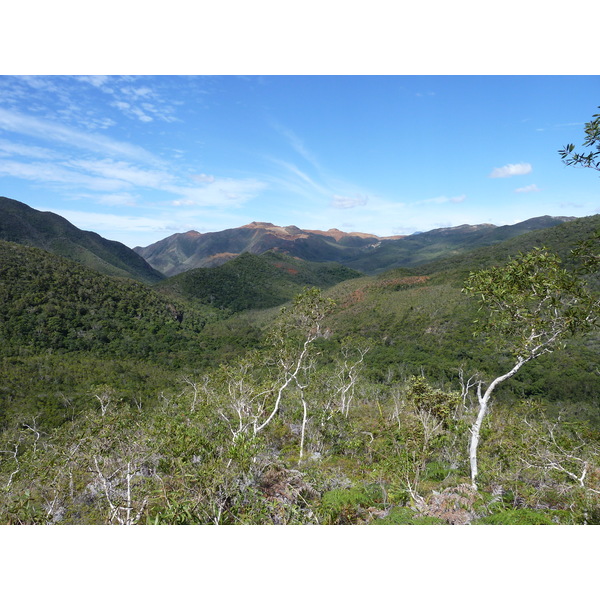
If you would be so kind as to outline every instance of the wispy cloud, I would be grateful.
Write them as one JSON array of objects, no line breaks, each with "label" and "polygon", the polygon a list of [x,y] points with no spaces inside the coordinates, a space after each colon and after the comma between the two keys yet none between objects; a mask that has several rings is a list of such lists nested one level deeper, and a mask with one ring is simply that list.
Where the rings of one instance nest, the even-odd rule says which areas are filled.
[{"label": "wispy cloud", "polygon": [[7,156],[20,156],[38,159],[53,159],[58,158],[59,155],[55,152],[47,148],[37,146],[15,143],[5,140],[0,139],[0,155]]},{"label": "wispy cloud", "polygon": [[[163,202],[172,206],[238,207],[252,199],[266,187],[266,183],[256,178],[229,178],[203,174],[190,175],[177,164],[169,163],[138,146],[96,133],[90,133],[46,119],[0,108],[0,130],[33,138],[47,144],[48,148],[14,142],[0,143],[0,176],[13,177],[47,185],[58,186],[76,193],[107,192],[104,196],[93,196],[96,202],[103,205],[138,206],[134,190],[149,190],[163,193]],[[143,87],[131,92],[143,98],[149,93]]]},{"label": "wispy cloud", "polygon": [[253,198],[266,187],[265,183],[256,179],[224,179],[217,179],[205,185],[193,187],[170,185],[164,186],[163,189],[177,196],[175,200],[171,201],[171,206],[198,206],[205,207],[209,206],[224,207],[241,206]]},{"label": "wispy cloud", "polygon": [[95,177],[66,168],[54,163],[38,162],[25,163],[17,161],[5,160],[0,160],[0,176],[7,176],[47,184],[56,184],[71,187],[77,187],[97,191],[118,191],[128,186],[121,180],[109,179],[101,177]]},{"label": "wispy cloud", "polygon": [[329,187],[317,182],[302,170],[292,163],[278,159],[271,159],[271,162],[280,167],[283,167],[283,174],[277,174],[269,178],[274,185],[302,196],[313,198],[317,195],[322,197],[329,198],[334,194]]},{"label": "wispy cloud", "polygon": [[192,179],[200,183],[212,183],[215,181],[215,177],[213,175],[209,175],[202,173],[197,175],[192,175]]},{"label": "wispy cloud", "polygon": [[177,102],[164,97],[155,89],[148,86],[145,78],[127,77],[85,76],[78,79],[83,82],[88,83],[106,94],[112,98],[111,106],[117,109],[126,117],[148,123],[156,119],[168,122],[173,122],[178,120],[174,113]]},{"label": "wispy cloud", "polygon": [[137,206],[137,196],[126,192],[122,192],[124,193],[107,194],[100,196],[97,200],[98,204],[109,206],[125,206],[132,207]]},{"label": "wispy cloud", "polygon": [[78,76],[74,77],[79,81],[85,82],[90,84],[95,87],[101,87],[106,84],[110,80],[109,76],[103,75],[93,75],[89,76]]},{"label": "wispy cloud", "polygon": [[144,169],[123,161],[116,161],[109,159],[103,159],[99,160],[73,160],[69,161],[69,165],[81,170],[95,174],[107,179],[119,180],[131,185],[149,188],[162,189],[174,182],[174,177],[169,173],[163,170],[152,170]]},{"label": "wispy cloud", "polygon": [[541,191],[537,186],[536,184],[532,184],[527,186],[526,186],[515,189],[516,194],[517,193],[524,193],[537,192]]},{"label": "wispy cloud", "polygon": [[282,135],[297,153],[308,162],[315,167],[320,168],[316,158],[313,154],[307,147],[302,139],[291,130],[288,128],[275,121],[271,121],[271,125],[278,133]]},{"label": "wispy cloud", "polygon": [[352,197],[346,196],[334,195],[330,205],[334,208],[339,209],[349,209],[354,208],[360,206],[365,206],[368,202],[368,198],[363,196],[358,196]]},{"label": "wispy cloud", "polygon": [[567,123],[555,124],[548,127],[541,127],[536,129],[536,131],[541,132],[543,132],[549,129],[557,129],[575,127],[580,127],[584,125],[584,123],[582,122],[574,122],[570,123]]},{"label": "wispy cloud", "polygon": [[81,228],[95,230],[99,229],[112,230],[118,232],[128,233],[149,232],[153,234],[159,231],[169,231],[176,227],[175,223],[161,218],[155,218],[139,216],[117,215],[102,213],[65,210],[59,209],[56,212]]},{"label": "wispy cloud", "polygon": [[532,168],[531,164],[527,163],[520,163],[516,164],[508,164],[502,167],[496,168],[493,169],[489,176],[491,178],[505,178],[514,176],[519,175],[524,175],[528,174],[532,172]]},{"label": "wispy cloud", "polygon": [[141,147],[125,142],[118,141],[102,134],[83,132],[71,127],[47,120],[0,108],[0,129],[47,141],[49,140],[57,143],[93,152],[97,154],[103,153],[110,156],[119,156],[151,163],[160,163],[161,161],[151,153]]}]

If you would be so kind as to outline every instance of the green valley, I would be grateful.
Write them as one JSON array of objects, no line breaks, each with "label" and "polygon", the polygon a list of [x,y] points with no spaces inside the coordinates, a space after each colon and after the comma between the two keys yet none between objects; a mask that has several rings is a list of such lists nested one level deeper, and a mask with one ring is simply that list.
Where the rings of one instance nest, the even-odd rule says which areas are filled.
[{"label": "green valley", "polygon": [[504,524],[575,524],[600,522],[600,335],[594,327],[563,339],[564,346],[531,362],[498,388],[481,432],[477,486],[472,486],[468,450],[470,433],[479,406],[477,388],[511,367],[511,356],[493,335],[473,335],[485,315],[477,300],[462,292],[470,272],[502,266],[542,245],[562,259],[562,266],[596,298],[599,283],[597,271],[580,269],[595,247],[578,257],[572,251],[600,230],[600,216],[563,221],[505,238],[496,229],[494,242],[424,254],[412,264],[365,274],[336,262],[312,261],[281,252],[243,253],[216,267],[195,269],[148,281],[112,274],[49,251],[12,241],[0,241],[0,486],[0,522],[7,524]]}]

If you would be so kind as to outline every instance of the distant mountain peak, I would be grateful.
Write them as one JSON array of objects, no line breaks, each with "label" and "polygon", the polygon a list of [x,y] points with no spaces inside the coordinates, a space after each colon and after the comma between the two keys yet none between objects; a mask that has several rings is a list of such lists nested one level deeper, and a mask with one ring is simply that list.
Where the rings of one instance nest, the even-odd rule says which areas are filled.
[{"label": "distant mountain peak", "polygon": [[240,229],[269,229],[280,228],[269,222],[260,222],[254,221],[246,225],[241,226]]},{"label": "distant mountain peak", "polygon": [[296,239],[308,236],[307,232],[293,225],[287,226],[278,226],[268,222],[258,222],[254,221],[251,223],[238,228],[241,229],[250,229],[266,231],[270,234],[283,239]]}]

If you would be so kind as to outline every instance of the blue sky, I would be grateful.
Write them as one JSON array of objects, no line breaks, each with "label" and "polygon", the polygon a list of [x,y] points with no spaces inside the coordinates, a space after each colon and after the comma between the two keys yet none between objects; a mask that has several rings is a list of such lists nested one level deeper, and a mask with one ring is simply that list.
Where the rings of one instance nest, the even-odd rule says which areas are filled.
[{"label": "blue sky", "polygon": [[62,215],[79,227],[127,244],[145,246],[172,234],[193,229],[205,233],[262,221],[311,229],[339,229],[387,236],[469,223],[510,224],[540,215],[586,216],[600,212],[600,179],[595,171],[563,166],[557,151],[569,142],[581,144],[584,125],[600,106],[600,76],[463,76],[455,75],[355,76],[47,76],[0,76],[0,194]]}]

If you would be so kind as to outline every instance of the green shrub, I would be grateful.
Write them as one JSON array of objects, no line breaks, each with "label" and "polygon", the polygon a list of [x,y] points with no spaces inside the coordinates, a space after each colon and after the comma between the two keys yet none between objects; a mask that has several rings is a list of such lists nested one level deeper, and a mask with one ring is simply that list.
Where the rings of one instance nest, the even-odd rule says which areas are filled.
[{"label": "green shrub", "polygon": [[444,481],[453,470],[445,463],[437,461],[432,461],[426,465],[425,469],[423,473],[423,479],[439,482]]},{"label": "green shrub", "polygon": [[375,506],[379,504],[383,501],[383,491],[377,484],[358,486],[347,489],[335,489],[324,493],[321,500],[320,512],[323,524],[355,524],[361,520],[365,515],[365,508]]},{"label": "green shrub", "polygon": [[386,517],[373,521],[373,525],[445,525],[444,521],[436,517],[426,516],[420,516],[410,508],[404,507],[394,507]]},{"label": "green shrub", "polygon": [[548,515],[542,512],[529,509],[515,509],[496,513],[478,520],[473,524],[496,525],[551,525],[555,524]]}]

